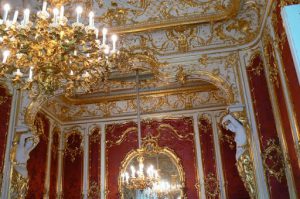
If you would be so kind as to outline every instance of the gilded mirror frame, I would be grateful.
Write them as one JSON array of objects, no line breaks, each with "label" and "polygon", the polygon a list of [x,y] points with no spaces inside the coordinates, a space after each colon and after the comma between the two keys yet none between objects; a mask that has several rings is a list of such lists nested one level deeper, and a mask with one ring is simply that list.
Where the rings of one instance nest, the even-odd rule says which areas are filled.
[{"label": "gilded mirror frame", "polygon": [[146,154],[149,155],[155,155],[162,154],[167,156],[172,161],[176,168],[178,172],[179,176],[179,181],[181,186],[180,195],[182,199],[186,199],[186,194],[184,193],[185,187],[185,174],[182,166],[181,161],[177,156],[173,150],[167,147],[160,147],[157,142],[158,141],[150,137],[146,137],[143,144],[141,148],[129,151],[121,163],[118,176],[118,188],[121,199],[125,199],[122,191],[122,187],[121,174],[124,173],[133,159]]}]

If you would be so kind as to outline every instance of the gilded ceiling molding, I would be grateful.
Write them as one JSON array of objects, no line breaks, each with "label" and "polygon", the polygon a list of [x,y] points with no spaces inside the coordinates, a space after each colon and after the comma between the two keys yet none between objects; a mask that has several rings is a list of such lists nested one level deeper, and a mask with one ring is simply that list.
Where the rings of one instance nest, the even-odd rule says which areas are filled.
[{"label": "gilded ceiling molding", "polygon": [[182,25],[162,30],[150,31],[126,34],[122,39],[131,51],[135,51],[139,49],[149,50],[150,49],[160,56],[189,52],[203,51],[208,49],[211,50],[241,45],[248,43],[254,40],[260,31],[260,23],[262,23],[262,18],[265,5],[264,3],[256,1],[246,1],[241,7],[237,16],[230,19],[216,22],[210,21],[207,23],[202,23],[191,25]]},{"label": "gilded ceiling molding", "polygon": [[[99,103],[112,102],[124,100],[131,100],[136,99],[136,94],[134,93],[122,94],[115,95],[92,96],[91,97],[81,98],[69,97],[61,96],[62,102],[69,104],[78,105],[88,104]],[[217,89],[214,85],[199,85],[201,86],[185,87],[179,88],[169,89],[150,91],[140,91],[140,96],[143,97],[155,97],[167,95],[171,95],[183,93],[196,92],[202,92],[214,90],[218,90]]]},{"label": "gilded ceiling molding", "polygon": [[[122,33],[144,31],[156,29],[168,28],[181,25],[185,25],[225,20],[232,18],[237,15],[240,7],[240,0],[231,0],[221,1],[215,0],[201,1],[201,2],[194,0],[177,0],[166,2],[161,0],[155,1],[146,0],[138,1],[133,1],[127,0],[123,1],[117,0],[89,1],[85,1],[81,0],[77,1],[71,0],[50,0],[50,4],[57,7],[63,4],[69,9],[65,10],[74,10],[74,5],[78,3],[84,6],[84,10],[89,10],[93,9],[96,14],[96,21],[102,25],[104,25],[112,27],[114,32]],[[156,13],[152,11],[156,9]]]},{"label": "gilded ceiling molding", "polygon": [[[136,103],[134,98],[129,100],[122,100],[110,102],[95,102],[92,104],[87,104],[73,105],[70,103],[64,103],[59,99],[55,99],[51,101],[45,103],[44,107],[47,111],[55,116],[62,121],[72,121],[76,120],[93,118],[98,117],[102,118],[109,117],[124,115],[131,115],[136,114]],[[183,110],[196,108],[202,107],[224,105],[226,100],[226,97],[222,91],[218,90],[207,91],[199,92],[191,90],[192,91],[185,92],[179,93],[181,94],[172,95],[142,96],[141,99],[141,111],[144,113],[150,113],[175,110]]]}]

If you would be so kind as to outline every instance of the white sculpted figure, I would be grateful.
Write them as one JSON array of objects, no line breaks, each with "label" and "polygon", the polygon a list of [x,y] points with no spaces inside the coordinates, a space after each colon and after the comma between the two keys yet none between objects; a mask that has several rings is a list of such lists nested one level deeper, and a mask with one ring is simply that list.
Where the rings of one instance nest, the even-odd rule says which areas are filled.
[{"label": "white sculpted figure", "polygon": [[15,163],[16,162],[14,166],[15,169],[22,177],[26,178],[28,177],[27,164],[28,159],[30,158],[29,153],[34,149],[37,144],[38,143],[36,139],[38,139],[31,133],[25,133],[20,136],[20,139],[16,147],[15,159]]},{"label": "white sculpted figure", "polygon": [[233,131],[231,132],[235,133],[235,137],[234,139],[236,143],[236,160],[238,160],[243,153],[244,153],[246,149],[247,141],[246,131],[243,125],[236,119],[231,115],[229,114],[225,116],[222,121],[223,126],[228,130]]}]

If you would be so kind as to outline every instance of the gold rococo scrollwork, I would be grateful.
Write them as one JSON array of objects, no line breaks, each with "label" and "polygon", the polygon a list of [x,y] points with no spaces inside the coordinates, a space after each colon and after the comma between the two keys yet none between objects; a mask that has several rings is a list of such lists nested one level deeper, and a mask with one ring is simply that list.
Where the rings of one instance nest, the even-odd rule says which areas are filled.
[{"label": "gold rococo scrollwork", "polygon": [[0,96],[0,105],[4,104],[8,99],[8,97],[6,96]]},{"label": "gold rococo scrollwork", "polygon": [[281,181],[285,174],[285,163],[281,147],[278,145],[275,139],[269,139],[267,142],[267,146],[264,150],[262,155],[263,159],[263,164],[268,175],[271,176],[275,177],[276,180],[280,182],[282,182]]},{"label": "gold rococo scrollwork", "polygon": [[205,177],[204,181],[205,193],[206,193],[208,198],[210,199],[211,198],[215,198],[220,194],[219,183],[217,176],[213,173],[207,173],[209,174]]},{"label": "gold rococo scrollwork", "polygon": [[[64,151],[64,155],[66,156],[70,156],[71,163],[72,162],[74,162],[77,156],[83,153],[83,142],[82,144],[83,138],[82,134],[78,129],[74,128],[73,128],[66,135],[65,133]],[[74,140],[72,136],[74,136],[75,135],[79,135],[80,139],[80,146],[76,146],[76,147],[70,145],[75,144],[73,143],[77,141],[75,140]],[[71,136],[72,140],[69,139]]]}]

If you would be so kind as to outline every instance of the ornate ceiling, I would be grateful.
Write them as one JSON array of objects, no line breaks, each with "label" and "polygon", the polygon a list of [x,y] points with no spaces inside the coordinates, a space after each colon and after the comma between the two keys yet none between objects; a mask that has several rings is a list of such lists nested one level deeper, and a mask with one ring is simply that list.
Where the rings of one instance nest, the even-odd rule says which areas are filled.
[{"label": "ornate ceiling", "polygon": [[[232,49],[243,46],[253,41],[258,35],[262,25],[268,1],[262,0],[161,0],[154,1],[150,0],[135,1],[131,0],[101,0],[95,1],[65,0],[66,14],[69,19],[75,19],[75,9],[77,5],[83,6],[86,16],[89,10],[93,10],[96,14],[96,26],[100,29],[105,26],[110,30],[119,34],[120,40],[118,45],[128,49],[136,58],[136,63],[145,68],[141,77],[143,113],[158,112],[189,109],[228,104],[237,104],[243,102],[241,95],[240,76],[238,72],[240,65],[238,52]],[[112,74],[109,85],[100,85],[89,95],[80,94],[67,98],[58,96],[45,103],[42,109],[62,121],[67,121],[135,114],[135,80],[134,73],[128,73],[124,74]],[[34,9],[41,9],[42,3],[35,0],[19,1],[14,0],[15,7],[23,7],[27,5]]]}]

